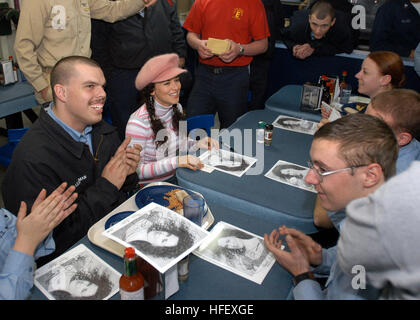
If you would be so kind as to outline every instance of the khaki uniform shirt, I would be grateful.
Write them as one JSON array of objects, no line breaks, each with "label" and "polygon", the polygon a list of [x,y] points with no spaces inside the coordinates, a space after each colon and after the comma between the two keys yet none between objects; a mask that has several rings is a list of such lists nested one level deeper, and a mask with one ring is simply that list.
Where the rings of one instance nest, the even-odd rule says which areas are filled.
[{"label": "khaki uniform shirt", "polygon": [[104,20],[108,22],[113,22],[129,17],[144,8],[144,0],[122,0],[118,1],[98,0],[22,0],[21,9],[14,48],[19,66],[26,77],[35,89],[38,102],[43,103],[38,92],[49,86],[49,74],[53,66],[63,57],[74,55],[78,55],[90,57],[91,53],[90,47],[91,31],[91,18]]}]

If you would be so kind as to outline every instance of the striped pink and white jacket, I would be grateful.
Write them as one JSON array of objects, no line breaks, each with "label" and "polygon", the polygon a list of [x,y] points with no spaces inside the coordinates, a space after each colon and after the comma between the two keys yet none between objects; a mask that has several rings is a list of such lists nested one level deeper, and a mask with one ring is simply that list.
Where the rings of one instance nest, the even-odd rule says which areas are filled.
[{"label": "striped pink and white jacket", "polygon": [[[178,134],[174,130],[172,123],[173,112],[172,107],[165,107],[155,102],[155,115],[159,117],[167,131],[168,135],[168,141],[156,148],[154,134],[151,125],[150,117],[144,104],[131,115],[127,124],[126,131],[126,137],[131,137],[130,145],[136,144],[140,144],[142,148],[140,155],[141,157],[137,171],[141,183],[147,183],[165,180],[173,176],[178,165],[178,160],[177,151],[180,146]],[[188,139],[187,149],[196,144],[195,141]],[[182,113],[182,106],[178,103],[178,108]],[[159,132],[157,137],[159,140]],[[164,136],[160,139],[163,140]]]}]

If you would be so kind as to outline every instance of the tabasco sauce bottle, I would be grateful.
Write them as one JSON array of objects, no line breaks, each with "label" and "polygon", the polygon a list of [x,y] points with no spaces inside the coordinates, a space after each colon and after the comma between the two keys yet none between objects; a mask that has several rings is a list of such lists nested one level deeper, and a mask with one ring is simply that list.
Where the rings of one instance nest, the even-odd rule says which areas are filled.
[{"label": "tabasco sauce bottle", "polygon": [[134,248],[130,247],[125,249],[124,258],[124,272],[120,278],[119,284],[120,286],[120,292],[121,300],[144,300],[144,278],[142,274],[137,270],[137,264],[135,252]]}]

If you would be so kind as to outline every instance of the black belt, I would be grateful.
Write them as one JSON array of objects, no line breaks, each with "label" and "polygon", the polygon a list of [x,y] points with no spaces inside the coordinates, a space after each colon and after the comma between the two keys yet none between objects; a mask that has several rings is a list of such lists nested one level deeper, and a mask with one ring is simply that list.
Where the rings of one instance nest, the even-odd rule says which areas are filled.
[{"label": "black belt", "polygon": [[211,72],[215,74],[220,74],[228,72],[237,70],[241,68],[248,68],[248,66],[231,66],[227,67],[213,66],[204,64],[200,64],[203,66]]}]

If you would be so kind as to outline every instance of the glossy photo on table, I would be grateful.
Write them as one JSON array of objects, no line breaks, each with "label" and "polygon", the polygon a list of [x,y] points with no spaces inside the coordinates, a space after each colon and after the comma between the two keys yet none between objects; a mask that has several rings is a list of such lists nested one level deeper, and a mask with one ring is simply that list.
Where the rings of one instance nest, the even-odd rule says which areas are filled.
[{"label": "glossy photo on table", "polygon": [[221,149],[218,150],[214,150],[208,151],[201,155],[200,159],[205,166],[208,167],[213,168],[219,171],[239,177],[243,175],[258,159],[236,153]]},{"label": "glossy photo on table", "polygon": [[301,119],[283,115],[279,115],[274,121],[272,124],[275,127],[286,130],[312,135],[317,131],[317,123],[312,121]]},{"label": "glossy photo on table", "polygon": [[119,291],[119,281],[121,274],[96,255],[84,245],[80,244],[47,264],[36,270],[34,280],[35,285],[49,300],[107,300]]},{"label": "glossy photo on table", "polygon": [[306,190],[312,192],[317,193],[313,185],[307,184],[304,180],[309,170],[309,168],[299,165],[281,160],[278,160],[274,166],[265,174],[265,177],[269,178],[276,181],[298,188]]},{"label": "glossy photo on table", "polygon": [[266,249],[263,238],[220,220],[211,231],[209,236],[197,250],[193,252],[197,256],[218,266],[234,273],[256,283],[261,284],[275,262],[274,256]]},{"label": "glossy photo on table", "polygon": [[186,218],[171,210],[156,203],[152,202],[103,232],[103,235],[121,244],[125,247],[134,247],[136,254],[143,258],[159,271],[160,273],[164,273],[179,261],[198,247],[208,234],[208,232]]}]

